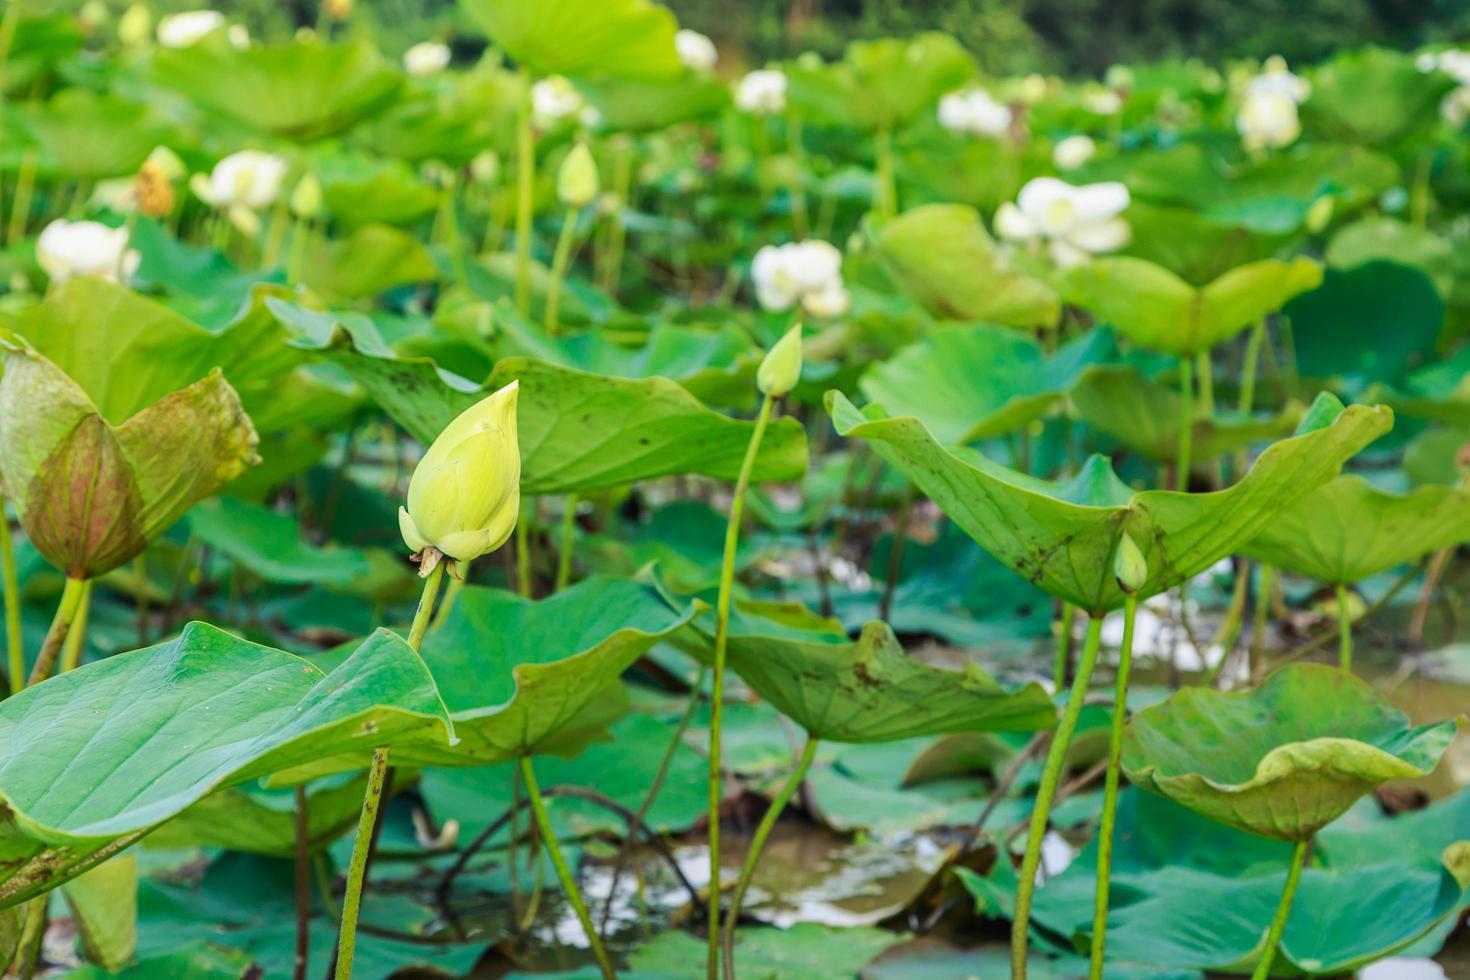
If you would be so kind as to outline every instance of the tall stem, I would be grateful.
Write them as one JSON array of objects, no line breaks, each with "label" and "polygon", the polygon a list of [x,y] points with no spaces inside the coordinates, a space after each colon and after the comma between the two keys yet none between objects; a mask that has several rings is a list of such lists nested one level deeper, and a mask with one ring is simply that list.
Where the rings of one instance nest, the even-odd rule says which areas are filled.
[{"label": "tall stem", "polygon": [[733,953],[735,934],[743,897],[751,882],[766,840],[787,804],[803,782],[812,764],[820,743],[817,738],[809,735],[799,758],[787,781],[772,801],[756,830],[748,848],[732,897],[724,928],[723,955],[726,980],[735,980]]},{"label": "tall stem", "polygon": [[308,802],[305,784],[298,784],[294,790],[294,849],[296,938],[293,980],[304,980],[309,962],[310,868]]},{"label": "tall stem", "polygon": [[763,399],[739,473],[728,516],[716,608],[716,632],[711,693],[711,722],[709,746],[708,792],[709,886],[707,969],[708,980],[716,980],[719,974],[720,871],[719,848],[719,820],[723,789],[721,755],[723,688],[735,562],[744,503],[758,451],[774,405],[774,398],[767,394]]},{"label": "tall stem", "polygon": [[558,553],[558,563],[555,581],[555,592],[561,592],[569,585],[572,567],[572,556],[578,499],[575,493],[566,496]]},{"label": "tall stem", "polygon": [[[336,980],[346,980],[351,977],[357,927],[367,868],[373,845],[378,812],[381,808],[389,754],[388,747],[377,747],[373,753],[355,841],[349,866],[340,922],[335,974]],[[432,612],[444,574],[446,558],[436,564],[425,578],[420,599],[407,641],[413,651],[418,652],[432,618]]]},{"label": "tall stem", "polygon": [[1194,415],[1192,368],[1191,362],[1187,356],[1179,359],[1180,393],[1181,397],[1176,482],[1176,489],[1187,493],[1191,468],[1192,432]]},{"label": "tall stem", "polygon": [[68,631],[61,654],[59,672],[64,673],[76,668],[80,664],[84,647],[89,611],[92,580],[83,580],[82,592],[72,626]]},{"label": "tall stem", "polygon": [[897,207],[892,140],[892,132],[885,128],[878,131],[876,139],[877,187],[875,198],[876,210],[881,217],[891,217],[897,213]]},{"label": "tall stem", "polygon": [[1250,648],[1250,678],[1253,682],[1263,675],[1265,632],[1269,616],[1274,573],[1273,565],[1263,563],[1260,567],[1257,585],[1253,615],[1253,630]]},{"label": "tall stem", "polygon": [[85,589],[85,580],[68,576],[56,612],[28,681],[28,686],[37,684],[49,677],[74,619]]},{"label": "tall stem", "polygon": [[591,949],[604,977],[608,980],[615,978],[615,972],[605,948],[596,930],[575,879],[565,859],[553,830],[534,772],[530,756],[521,756],[519,765],[533,813],[549,856],[568,900],[572,905],[587,936]]},{"label": "tall stem", "polygon": [[1117,672],[1103,807],[1098,837],[1097,879],[1091,949],[1090,980],[1102,980],[1109,895],[1110,865],[1117,805],[1121,758],[1127,715],[1127,698],[1137,601],[1136,595],[1131,593],[1126,598],[1124,613],[1124,629]]},{"label": "tall stem", "polygon": [[1064,601],[1061,606],[1058,637],[1053,670],[1053,694],[1060,693],[1066,682],[1066,675],[1071,643],[1071,627],[1074,610],[1072,604]]},{"label": "tall stem", "polygon": [[18,576],[8,515],[4,498],[0,497],[0,532],[0,568],[3,572],[4,606],[8,663],[11,693],[17,693],[25,687],[25,671]]},{"label": "tall stem", "polygon": [[1269,930],[1262,956],[1252,975],[1252,980],[1266,980],[1270,975],[1271,966],[1288,920],[1298,883],[1310,849],[1311,839],[1300,841],[1295,845],[1287,878],[1280,902]]},{"label": "tall stem", "polygon": [[515,302],[517,311],[523,315],[529,312],[532,220],[535,156],[531,117],[531,91],[532,81],[524,66],[521,70],[522,87],[517,123],[516,271]]},{"label": "tall stem", "polygon": [[1012,980],[1026,980],[1029,938],[1029,919],[1040,862],[1042,842],[1045,836],[1050,812],[1072,737],[1078,721],[1099,650],[1102,621],[1101,617],[1093,616],[1090,621],[1083,649],[1067,702],[1050,747],[1030,820],[1026,849],[1019,875],[1015,915],[1012,928]]},{"label": "tall stem", "polygon": [[1338,609],[1339,647],[1339,664],[1342,671],[1350,673],[1352,669],[1352,620],[1348,602],[1349,594],[1346,583],[1340,582],[1336,584],[1336,601]]},{"label": "tall stem", "polygon": [[534,514],[534,499],[522,496],[521,507],[515,531],[516,554],[517,592],[522,598],[531,598],[532,594],[530,542],[529,537],[531,518]]},{"label": "tall stem", "polygon": [[580,209],[575,207],[569,207],[566,211],[554,253],[544,312],[544,328],[550,336],[556,336],[560,331],[559,314],[560,300],[565,276],[570,262],[575,235],[577,219]]},{"label": "tall stem", "polygon": [[613,186],[617,207],[616,213],[610,216],[611,223],[610,234],[600,285],[602,291],[615,300],[617,296],[626,237],[625,215],[631,205],[630,197],[632,189],[633,169],[632,146],[621,142],[616,146],[613,171]]}]

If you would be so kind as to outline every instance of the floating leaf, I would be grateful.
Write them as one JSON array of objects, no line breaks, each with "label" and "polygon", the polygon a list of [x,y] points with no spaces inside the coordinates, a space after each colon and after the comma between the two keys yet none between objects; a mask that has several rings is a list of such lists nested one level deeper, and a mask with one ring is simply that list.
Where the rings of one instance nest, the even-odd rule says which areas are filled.
[{"label": "floating leaf", "polygon": [[671,11],[650,0],[540,0],[532,6],[517,0],[459,0],[462,7],[498,47],[539,74],[650,79],[672,79],[684,69],[673,42],[677,23]]},{"label": "floating leaf", "polygon": [[[899,934],[876,928],[835,928],[812,923],[800,923],[788,929],[755,927],[736,930],[733,958],[738,970],[753,977],[777,977],[856,976],[869,961],[900,940]],[[701,940],[682,931],[667,930],[631,954],[630,965],[637,975],[682,980],[704,977],[704,945]]]}]

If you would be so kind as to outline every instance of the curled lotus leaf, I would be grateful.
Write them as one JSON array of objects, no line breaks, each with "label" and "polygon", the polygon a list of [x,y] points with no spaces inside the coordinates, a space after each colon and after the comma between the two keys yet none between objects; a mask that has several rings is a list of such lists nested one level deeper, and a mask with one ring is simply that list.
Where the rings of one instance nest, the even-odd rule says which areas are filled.
[{"label": "curled lotus leaf", "polygon": [[234,389],[217,369],[186,388],[167,394],[117,425],[105,418],[83,389],[45,356],[22,344],[0,341],[0,490],[15,503],[28,538],[48,561],[74,578],[96,577],[133,559],[196,503],[237,477],[257,461],[257,434]]},{"label": "curled lotus leaf", "polygon": [[1266,837],[1303,841],[1347,811],[1359,798],[1384,781],[1428,775],[1453,740],[1463,719],[1416,726],[1371,686],[1349,673],[1319,664],[1291,664],[1273,673],[1257,688],[1237,693],[1190,687],[1135,715],[1129,725],[1121,765],[1132,783],[1165,796],[1219,822]]},{"label": "curled lotus leaf", "polygon": [[1118,478],[1105,458],[1095,456],[1067,483],[1040,480],[990,461],[977,452],[944,449],[917,418],[886,418],[880,405],[860,411],[838,391],[827,394],[827,408],[840,435],[865,439],[880,457],[904,473],[970,536],[1006,565],[1051,594],[1096,615],[1122,605],[1125,597],[1112,572],[1113,552],[1122,533],[1127,532],[1144,554],[1150,573],[1138,596],[1147,598],[1197,574],[1259,534],[1280,508],[1336,475],[1345,461],[1392,426],[1392,412],[1382,407],[1354,406],[1345,409],[1332,395],[1320,395],[1296,435],[1267,447],[1240,481],[1225,490],[1203,494],[1165,491],[1135,491]]}]

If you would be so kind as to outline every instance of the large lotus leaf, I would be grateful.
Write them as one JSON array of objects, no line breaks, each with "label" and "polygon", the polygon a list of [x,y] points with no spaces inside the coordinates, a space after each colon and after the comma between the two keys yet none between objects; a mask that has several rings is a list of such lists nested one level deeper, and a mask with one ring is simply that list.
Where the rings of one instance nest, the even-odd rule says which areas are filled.
[{"label": "large lotus leaf", "polygon": [[353,128],[350,138],[381,156],[413,163],[435,160],[454,165],[463,165],[488,148],[509,156],[515,149],[516,119],[524,94],[525,79],[487,58],[472,70],[446,81],[441,75],[432,85],[407,88],[402,97],[379,115]]},{"label": "large lotus leaf", "polygon": [[137,893],[139,880],[137,855],[125,853],[107,860],[65,883],[61,887],[71,911],[81,945],[88,961],[110,971],[119,971],[133,960],[137,941]]},{"label": "large lotus leaf", "polygon": [[664,79],[678,75],[684,69],[673,42],[678,23],[668,9],[650,0],[537,0],[536,4],[515,0],[459,0],[462,7],[500,49],[537,73],[575,76]]},{"label": "large lotus leaf", "polygon": [[154,74],[160,83],[179,92],[206,109],[232,117],[260,131],[296,140],[309,141],[340,131],[381,109],[397,92],[402,76],[369,41],[360,38],[335,45],[314,39],[237,48],[219,31],[185,48],[158,48],[154,56]]},{"label": "large lotus leaf", "polygon": [[642,132],[659,130],[678,123],[706,117],[716,113],[729,102],[729,90],[723,82],[709,74],[687,71],[681,76],[670,79],[603,78],[579,83],[584,95],[602,116],[599,125],[621,132]]},{"label": "large lotus leaf", "polygon": [[303,540],[298,522],[292,516],[233,498],[226,497],[201,503],[189,513],[190,531],[204,543],[266,581],[285,584],[315,584],[343,588],[353,580],[370,574],[372,569],[367,556],[359,550],[314,546]]},{"label": "large lotus leaf", "polygon": [[358,228],[344,239],[321,242],[308,262],[302,277],[312,288],[329,297],[352,300],[368,298],[395,286],[432,281],[438,278],[438,271],[426,246],[410,234],[390,226],[369,224]]},{"label": "large lotus leaf", "polygon": [[873,239],[878,255],[899,286],[937,317],[1024,327],[1051,326],[1060,317],[1060,299],[1049,285],[1014,268],[1002,258],[974,208],[955,204],[934,204],[914,208],[880,226]]},{"label": "large lotus leaf", "polygon": [[[748,927],[735,930],[733,959],[742,975],[765,978],[808,977],[853,977],[862,974],[864,965],[902,939],[897,933],[874,927],[837,928],[812,922],[801,922],[789,928]],[[704,947],[700,940],[686,932],[670,928],[639,948],[630,956],[631,976],[662,980],[696,980],[705,975]]]},{"label": "large lotus leaf", "polygon": [[946,203],[970,205],[985,213],[992,213],[1004,202],[1013,201],[1027,176],[1047,170],[1051,165],[1051,146],[1043,140],[1035,140],[1020,144],[1008,139],[976,139],[949,133],[938,128],[917,126],[906,130],[898,137],[896,175],[901,199],[915,204]]},{"label": "large lotus leaf", "polygon": [[0,903],[12,905],[43,892],[111,856],[214,791],[325,756],[384,745],[447,744],[452,737],[448,714],[426,667],[401,638],[382,630],[372,635],[331,675],[290,654],[243,641],[206,624],[192,623],[175,640],[83,666],[28,689],[0,704],[0,793],[6,805],[0,831],[1,874]]},{"label": "large lotus leaf", "polygon": [[427,765],[480,765],[563,748],[584,741],[614,719],[593,708],[626,669],[658,643],[689,623],[702,607],[693,603],[680,612],[669,605],[653,587],[616,579],[592,578],[536,603],[508,592],[468,586],[461,591],[445,623],[426,638],[422,651],[449,708],[459,740],[455,746],[425,745],[399,753],[399,759]]},{"label": "large lotus leaf", "polygon": [[1360,388],[1372,380],[1391,382],[1420,359],[1430,355],[1445,318],[1445,306],[1431,279],[1419,269],[1384,261],[1372,261],[1347,270],[1329,269],[1320,289],[1294,299],[1283,311],[1291,320],[1298,372],[1307,377],[1342,379],[1351,387]]},{"label": "large lotus leaf", "polygon": [[[295,788],[268,788],[254,782],[211,793],[145,837],[143,846],[150,849],[212,847],[285,858],[294,855],[295,845]],[[360,812],[366,780],[362,773],[345,773],[312,782],[307,789],[307,841],[312,851],[326,846],[356,824]]]},{"label": "large lotus leaf", "polygon": [[69,88],[59,93],[43,106],[25,115],[25,125],[39,144],[47,167],[75,180],[115,177],[134,173],[155,147],[166,140],[164,128],[147,106],[110,95],[99,95],[85,89]]},{"label": "large lotus leaf", "polygon": [[1264,233],[1239,224],[1212,218],[1190,208],[1160,206],[1135,200],[1124,214],[1133,234],[1123,253],[1161,265],[1194,286],[1201,286],[1239,266],[1270,257],[1281,248],[1285,235]]},{"label": "large lotus leaf", "polygon": [[1379,489],[1360,476],[1342,476],[1314,490],[1282,509],[1264,531],[1242,547],[1244,553],[1281,568],[1328,583],[1352,583],[1439,549],[1470,541],[1470,491],[1444,485],[1426,485],[1402,494]]},{"label": "large lotus leaf", "polygon": [[[1153,382],[1131,366],[1099,365],[1087,369],[1071,390],[1069,400],[1078,418],[1120,443],[1154,460],[1175,460],[1178,454],[1182,399],[1176,391]],[[1191,427],[1194,458],[1198,465],[1263,440],[1283,437],[1292,431],[1305,409],[1298,403],[1290,403],[1277,415],[1244,417],[1219,412],[1212,418],[1197,417]]]},{"label": "large lotus leaf", "polygon": [[1075,268],[1066,276],[1065,296],[1138,343],[1151,349],[1182,356],[1206,350],[1236,335],[1299,294],[1316,288],[1322,281],[1321,265],[1302,256],[1289,262],[1267,259],[1236,267],[1201,288],[1195,288],[1165,268],[1138,258],[1124,256],[1098,259]]},{"label": "large lotus leaf", "polygon": [[336,153],[317,157],[312,168],[320,181],[327,212],[350,229],[372,224],[409,225],[433,213],[440,202],[440,193],[416,176],[406,164],[399,160],[380,160],[363,156]]},{"label": "large lotus leaf", "polygon": [[1453,243],[1428,229],[1381,215],[1370,215],[1342,228],[1334,234],[1326,249],[1325,260],[1331,268],[1348,269],[1373,261],[1388,261],[1418,268],[1431,278],[1442,296],[1448,299],[1452,291],[1457,266]]},{"label": "large lotus leaf", "polygon": [[1373,385],[1365,395],[1387,404],[1397,412],[1463,429],[1470,429],[1470,345],[1466,345],[1450,357],[1427,364],[1406,375],[1397,386]]},{"label": "large lotus leaf", "polygon": [[1104,360],[1113,353],[1112,337],[1104,330],[1091,331],[1049,357],[1032,337],[998,327],[954,325],[933,329],[923,340],[870,367],[861,377],[860,388],[869,400],[883,404],[889,411],[919,417],[942,444],[956,445],[1013,432],[1046,415],[1067,394],[1088,365]]},{"label": "large lotus leaf", "polygon": [[43,13],[37,5],[27,9],[15,8],[20,15],[16,18],[4,78],[0,80],[0,93],[23,94],[34,90],[33,85],[53,68],[76,53],[82,46],[84,41],[78,16],[64,6],[57,10]]},{"label": "large lotus leaf", "polygon": [[1382,407],[1355,406],[1345,409],[1326,395],[1307,419],[1317,427],[1267,448],[1240,482],[1225,490],[1204,494],[1157,491],[1134,492],[1117,478],[1105,460],[1095,456],[1069,484],[1051,484],[997,464],[976,453],[959,455],[943,448],[916,418],[884,418],[878,405],[860,413],[840,392],[828,392],[827,406],[840,435],[865,439],[879,456],[904,473],[974,539],[1007,565],[1051,594],[1096,614],[1123,605],[1124,597],[1112,573],[1113,552],[1121,534],[1126,531],[1144,552],[1150,575],[1138,595],[1147,598],[1199,573],[1259,533],[1280,507],[1334,476],[1346,460],[1392,426],[1392,412]]},{"label": "large lotus leaf", "polygon": [[805,116],[820,122],[872,131],[893,128],[910,121],[934,105],[943,94],[960,87],[976,73],[973,59],[952,36],[936,32],[924,32],[907,39],[860,40],[849,43],[841,62],[809,65],[801,62],[786,67],[788,102]]},{"label": "large lotus leaf", "polygon": [[1034,683],[1011,694],[975,663],[959,671],[933,667],[908,654],[885,623],[869,622],[854,643],[757,632],[765,623],[752,615],[733,628],[728,643],[728,664],[754,691],[816,738],[839,742],[881,742],[961,731],[1037,731],[1055,724],[1055,708],[1046,692]]},{"label": "large lotus leaf", "polygon": [[1326,665],[1298,663],[1277,670],[1255,689],[1235,693],[1192,687],[1136,714],[1130,723],[1121,764],[1132,783],[1168,797],[1222,823],[1264,836],[1287,840],[1305,840],[1344,813],[1358,798],[1386,780],[1427,775],[1456,735],[1460,723],[1449,721],[1415,727],[1371,686],[1347,672]]},{"label": "large lotus leaf", "polygon": [[1413,56],[1375,46],[1341,53],[1311,73],[1312,94],[1302,107],[1306,125],[1315,133],[1346,142],[1387,147],[1416,130],[1438,123],[1441,98],[1456,86],[1455,80],[1441,72],[1420,72]]}]

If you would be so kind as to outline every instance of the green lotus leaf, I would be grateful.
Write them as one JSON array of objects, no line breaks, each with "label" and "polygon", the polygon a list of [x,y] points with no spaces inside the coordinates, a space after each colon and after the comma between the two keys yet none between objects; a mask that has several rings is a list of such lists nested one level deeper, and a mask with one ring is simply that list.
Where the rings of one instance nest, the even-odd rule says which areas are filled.
[{"label": "green lotus leaf", "polygon": [[363,225],[343,239],[321,242],[307,263],[302,277],[311,287],[327,297],[351,300],[368,298],[396,286],[433,281],[438,278],[438,270],[426,246],[413,236],[401,230],[383,225]]},{"label": "green lotus leaf", "polygon": [[673,42],[678,23],[670,10],[650,0],[539,0],[534,5],[517,0],[460,0],[460,5],[500,49],[538,74],[559,74],[571,76],[666,79],[676,76],[684,69]]},{"label": "green lotus leaf", "polygon": [[601,115],[600,125],[619,132],[644,132],[660,130],[678,123],[707,117],[717,113],[729,102],[729,90],[721,80],[705,73],[686,71],[681,76],[670,79],[603,78],[580,82],[579,86],[587,100]]},{"label": "green lotus leaf", "polygon": [[1383,402],[1398,412],[1461,429],[1470,429],[1470,346],[1464,346],[1452,356],[1425,365],[1405,375],[1397,386],[1375,384],[1365,394],[1365,398]]},{"label": "green lotus leaf", "polygon": [[[148,849],[211,847],[284,858],[293,856],[295,848],[295,788],[268,788],[253,782],[217,791],[203,798],[149,834],[142,843]],[[311,782],[307,789],[307,839],[309,848],[314,851],[326,846],[357,824],[367,778],[361,773],[344,773]]]},{"label": "green lotus leaf", "polygon": [[[1154,383],[1132,367],[1120,365],[1096,365],[1086,369],[1071,390],[1069,400],[1078,418],[1125,446],[1157,461],[1174,461],[1178,455],[1182,399],[1176,390]],[[1263,440],[1283,437],[1290,433],[1302,416],[1304,407],[1293,401],[1275,415],[1243,417],[1218,412],[1213,418],[1195,418],[1192,428],[1193,457],[1198,465]]]},{"label": "green lotus leaf", "polygon": [[974,139],[945,132],[936,125],[932,130],[918,126],[905,130],[896,139],[896,175],[901,199],[919,204],[944,203],[969,205],[986,214],[993,213],[1003,202],[1014,201],[1027,176],[1047,170],[1051,165],[1051,146],[1044,141],[1036,140],[1020,145],[1011,140]]},{"label": "green lotus leaf", "polygon": [[47,168],[75,179],[96,179],[133,174],[154,148],[166,140],[165,128],[147,105],[130,102],[117,96],[97,94],[85,89],[69,88],[57,94],[43,106],[24,115],[24,124],[39,145]]},{"label": "green lotus leaf", "polygon": [[1049,357],[1035,340],[1013,330],[987,326],[954,326],[936,328],[919,342],[902,349],[885,361],[872,365],[858,382],[864,395],[895,413],[918,416],[943,445],[957,445],[1013,432],[1048,414],[1077,382],[1086,366],[1108,358],[1114,345],[1107,330],[1092,331]]},{"label": "green lotus leaf", "polygon": [[857,40],[848,44],[841,62],[811,65],[800,62],[786,66],[788,102],[807,118],[825,123],[871,131],[891,129],[910,121],[934,105],[942,95],[960,87],[976,73],[974,60],[952,36],[936,32],[923,32],[906,39]]},{"label": "green lotus leaf", "polygon": [[1191,208],[1161,206],[1135,200],[1124,213],[1133,234],[1123,254],[1146,260],[1166,268],[1192,285],[1201,286],[1239,266],[1271,257],[1281,249],[1287,233],[1270,233],[1205,215]]},{"label": "green lotus leaf", "polygon": [[80,50],[84,42],[78,16],[64,7],[55,11],[43,13],[35,6],[16,17],[5,76],[0,82],[0,93],[22,94],[35,91],[36,82],[44,80],[44,76]]},{"label": "green lotus leaf", "polygon": [[341,131],[384,107],[395,96],[401,81],[400,73],[366,40],[360,38],[335,45],[314,39],[236,48],[222,31],[217,31],[187,48],[160,48],[153,54],[156,81],[211,111],[221,113],[264,133],[306,142]]},{"label": "green lotus leaf", "polygon": [[137,945],[137,892],[139,879],[137,856],[132,853],[124,853],[107,860],[60,886],[72,912],[82,949],[88,961],[109,971],[120,971],[132,961]]},{"label": "green lotus leaf", "polygon": [[935,204],[914,208],[880,226],[873,239],[879,258],[900,288],[937,317],[1021,327],[1052,326],[1060,316],[1060,299],[1050,285],[1012,267],[1000,256],[977,211],[965,205]]},{"label": "green lotus leaf", "polygon": [[1096,615],[1122,605],[1125,598],[1112,573],[1113,552],[1120,534],[1127,532],[1145,553],[1150,576],[1138,595],[1147,598],[1199,573],[1258,534],[1281,506],[1335,476],[1345,461],[1392,425],[1392,412],[1381,407],[1354,406],[1346,409],[1325,394],[1304,422],[1322,424],[1267,448],[1237,485],[1215,493],[1191,494],[1163,491],[1135,492],[1118,479],[1105,459],[1096,456],[1066,485],[1042,481],[997,464],[976,453],[957,454],[943,448],[916,418],[884,418],[878,405],[860,413],[840,392],[827,394],[827,408],[840,435],[865,439],[879,456],[906,475],[954,521],[1002,562],[1049,593]]},{"label": "green lotus leaf", "polygon": [[440,77],[433,85],[406,88],[401,98],[376,116],[357,125],[348,136],[357,144],[368,148],[380,156],[414,164],[432,160],[461,166],[489,147],[507,157],[514,152],[516,119],[524,92],[525,80],[487,58],[473,69],[450,80],[447,86]]},{"label": "green lotus leaf", "polygon": [[459,741],[454,746],[426,744],[397,753],[398,760],[423,765],[481,765],[543,752],[559,752],[584,742],[616,718],[596,708],[627,668],[661,641],[688,624],[703,607],[695,603],[676,611],[651,587],[622,580],[594,577],[536,603],[507,592],[471,586],[462,589],[445,623],[426,638],[422,651],[450,710]]},{"label": "green lotus leaf", "polygon": [[28,539],[52,564],[74,578],[95,578],[133,559],[199,500],[211,495],[256,462],[257,434],[237,395],[217,369],[187,387],[168,394],[118,424],[106,419],[81,387],[35,349],[0,341],[0,491],[15,504]]},{"label": "green lotus leaf", "polygon": [[314,546],[303,540],[298,522],[292,516],[234,498],[225,497],[201,503],[189,512],[189,530],[208,546],[266,581],[284,584],[313,584],[345,589],[353,580],[371,575],[373,569],[366,554],[356,549]]},{"label": "green lotus leaf", "polygon": [[1441,100],[1457,83],[1443,72],[1420,72],[1412,55],[1377,47],[1367,47],[1339,54],[1310,74],[1312,93],[1302,108],[1305,125],[1313,132],[1345,142],[1388,147],[1412,133],[1438,123]]},{"label": "green lotus leaf", "polygon": [[339,154],[322,155],[314,161],[313,171],[321,182],[325,207],[332,217],[350,229],[375,224],[403,226],[412,224],[433,213],[440,203],[440,193],[417,177],[407,165],[399,160],[380,160],[364,156]]},{"label": "green lotus leaf", "polygon": [[[879,954],[902,940],[892,931],[871,927],[838,928],[812,922],[801,922],[787,928],[743,927],[735,931],[733,953],[738,969],[754,977],[853,977],[866,972],[862,969]],[[631,976],[669,980],[696,980],[705,974],[701,959],[703,948],[698,939],[683,930],[665,930],[630,956]]]},{"label": "green lotus leaf", "polygon": [[1206,350],[1235,336],[1299,294],[1315,289],[1322,281],[1321,265],[1303,256],[1289,262],[1267,259],[1236,267],[1202,287],[1195,288],[1170,271],[1145,260],[1124,256],[1097,259],[1072,269],[1065,278],[1065,298],[1081,306],[1134,341],[1150,349],[1183,356]]},{"label": "green lotus leaf", "polygon": [[7,748],[0,762],[0,795],[6,804],[0,828],[0,904],[12,905],[45,891],[107,859],[212,792],[326,756],[385,745],[446,744],[452,739],[448,714],[425,665],[401,638],[382,630],[371,635],[330,675],[290,654],[244,641],[206,624],[192,623],[175,640],[89,664],[48,680],[0,703],[0,742]]},{"label": "green lotus leaf", "polygon": [[1292,841],[1306,840],[1344,813],[1359,798],[1386,780],[1422,776],[1432,771],[1459,729],[1459,721],[1447,721],[1416,727],[1373,688],[1350,673],[1320,664],[1291,664],[1274,672],[1257,688],[1239,693],[1192,687],[1134,715],[1129,725],[1122,761],[1123,770],[1135,785],[1161,794],[1221,823],[1263,836]]},{"label": "green lotus leaf", "polygon": [[1355,583],[1400,564],[1414,560],[1439,549],[1470,541],[1470,490],[1440,485],[1426,485],[1402,494],[1379,489],[1360,476],[1342,476],[1319,487],[1282,509],[1266,528],[1242,548],[1243,553],[1278,567],[1328,583]]},{"label": "green lotus leaf", "polygon": [[1453,243],[1433,232],[1386,216],[1370,215],[1340,229],[1333,236],[1326,249],[1325,260],[1331,268],[1348,269],[1373,261],[1390,261],[1420,269],[1433,280],[1440,295],[1448,299],[1453,289],[1457,266]]}]

